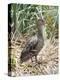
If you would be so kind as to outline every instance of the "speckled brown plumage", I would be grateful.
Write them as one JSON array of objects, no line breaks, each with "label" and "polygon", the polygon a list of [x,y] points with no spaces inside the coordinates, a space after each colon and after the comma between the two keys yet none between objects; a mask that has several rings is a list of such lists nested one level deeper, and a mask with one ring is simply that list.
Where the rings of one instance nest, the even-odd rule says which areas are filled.
[{"label": "speckled brown plumage", "polygon": [[37,57],[38,53],[42,48],[44,44],[43,31],[44,22],[43,19],[39,19],[37,22],[37,24],[38,32],[27,41],[25,46],[22,51],[21,54],[20,58],[21,62],[25,62],[26,61],[30,58],[34,57],[35,55],[35,59],[37,62]]}]

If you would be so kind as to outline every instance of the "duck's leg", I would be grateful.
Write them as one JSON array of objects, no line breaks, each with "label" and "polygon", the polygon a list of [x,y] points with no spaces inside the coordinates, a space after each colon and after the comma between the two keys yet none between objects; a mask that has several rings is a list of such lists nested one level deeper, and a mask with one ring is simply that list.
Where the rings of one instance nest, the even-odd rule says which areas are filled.
[{"label": "duck's leg", "polygon": [[33,62],[33,57],[31,57],[31,61]]},{"label": "duck's leg", "polygon": [[35,54],[35,62],[37,62],[37,56]]}]

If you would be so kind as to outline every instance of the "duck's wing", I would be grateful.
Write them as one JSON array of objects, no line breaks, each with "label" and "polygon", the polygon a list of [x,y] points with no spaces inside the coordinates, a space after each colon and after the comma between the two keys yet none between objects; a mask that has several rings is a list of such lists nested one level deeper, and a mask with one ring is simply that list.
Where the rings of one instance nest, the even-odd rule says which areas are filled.
[{"label": "duck's wing", "polygon": [[27,42],[22,52],[26,52],[24,53],[31,51],[37,51],[35,50],[34,50],[36,46],[38,43],[38,38],[36,34],[35,36],[31,37]]}]

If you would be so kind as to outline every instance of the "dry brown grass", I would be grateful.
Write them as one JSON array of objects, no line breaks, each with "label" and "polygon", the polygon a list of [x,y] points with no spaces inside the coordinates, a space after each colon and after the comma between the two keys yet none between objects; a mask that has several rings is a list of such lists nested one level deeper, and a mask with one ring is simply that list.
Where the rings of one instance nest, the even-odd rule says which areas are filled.
[{"label": "dry brown grass", "polygon": [[52,43],[48,42],[47,41],[47,45],[46,43],[45,45],[41,51],[38,56],[38,61],[39,61],[43,64],[40,66],[44,69],[42,71],[43,73],[44,74],[57,74],[58,72],[58,68],[59,70],[58,65],[59,67],[58,63],[59,59],[59,57],[58,53],[59,55],[58,50],[58,41],[56,42],[56,41]]},{"label": "dry brown grass", "polygon": [[[39,53],[37,57],[38,63],[32,63],[29,59],[28,61],[21,64],[20,61],[20,57],[22,49],[21,46],[15,45],[15,47],[16,49],[15,48],[16,52],[15,55],[16,53],[16,70],[15,74],[12,74],[12,76],[16,75],[15,76],[30,75],[44,75],[53,74],[57,74],[59,70],[59,60],[58,47],[59,47],[58,44],[58,40],[56,40],[52,43],[49,42],[51,41],[47,41],[43,48],[42,49]],[[23,44],[23,43],[22,42],[22,44]]]}]

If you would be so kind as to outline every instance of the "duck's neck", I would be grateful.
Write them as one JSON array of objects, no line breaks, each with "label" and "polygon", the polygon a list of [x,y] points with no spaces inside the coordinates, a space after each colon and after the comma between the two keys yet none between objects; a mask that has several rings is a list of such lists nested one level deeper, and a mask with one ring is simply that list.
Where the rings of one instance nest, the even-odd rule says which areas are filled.
[{"label": "duck's neck", "polygon": [[38,29],[38,37],[44,38],[42,37],[44,37],[43,32],[43,26],[40,26]]}]

